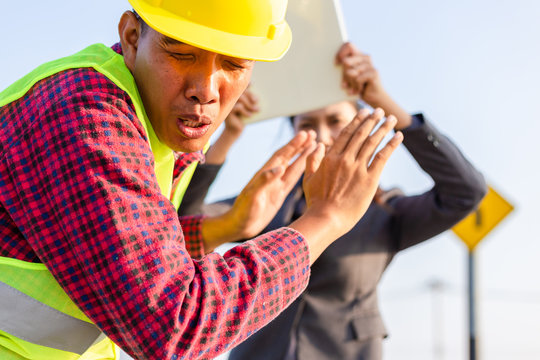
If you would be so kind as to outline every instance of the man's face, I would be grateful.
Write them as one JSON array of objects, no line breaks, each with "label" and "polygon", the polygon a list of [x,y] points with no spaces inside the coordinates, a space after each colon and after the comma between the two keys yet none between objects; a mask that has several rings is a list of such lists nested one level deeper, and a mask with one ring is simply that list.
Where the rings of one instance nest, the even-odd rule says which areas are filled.
[{"label": "man's face", "polygon": [[301,130],[312,130],[316,132],[317,136],[316,141],[325,144],[327,151],[337,138],[342,130],[344,128],[352,121],[357,112],[355,105],[348,101],[344,101],[326,107],[321,109],[305,113],[295,116],[293,124],[295,133],[297,133]]},{"label": "man's face", "polygon": [[132,71],[147,114],[160,141],[175,151],[190,152],[201,150],[229,113],[237,100],[248,85],[254,63],[253,61],[231,57],[204,50],[169,38],[148,27],[138,40],[134,65]]}]

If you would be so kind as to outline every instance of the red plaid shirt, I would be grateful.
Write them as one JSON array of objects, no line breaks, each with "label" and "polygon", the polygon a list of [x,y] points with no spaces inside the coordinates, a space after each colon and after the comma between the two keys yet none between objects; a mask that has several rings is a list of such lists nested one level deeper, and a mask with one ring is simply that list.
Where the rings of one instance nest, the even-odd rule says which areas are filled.
[{"label": "red plaid shirt", "polygon": [[[154,160],[142,126],[128,95],[103,75],[89,67],[64,71],[40,81],[20,99],[0,108],[0,256],[45,264],[72,299],[107,335],[133,357],[140,359],[209,359],[229,349],[269,322],[305,288],[309,274],[309,253],[302,236],[291,229],[284,228],[268,233],[234,248],[223,256],[213,253],[202,256],[201,217],[178,218],[174,206],[160,193],[154,171]],[[182,154],[177,164],[180,170],[201,154]]]}]

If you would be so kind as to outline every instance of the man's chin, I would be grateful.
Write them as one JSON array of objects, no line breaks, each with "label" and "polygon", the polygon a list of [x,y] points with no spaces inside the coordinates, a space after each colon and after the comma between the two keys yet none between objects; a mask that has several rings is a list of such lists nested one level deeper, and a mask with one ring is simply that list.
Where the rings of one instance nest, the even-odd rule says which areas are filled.
[{"label": "man's chin", "polygon": [[182,139],[182,141],[176,141],[175,143],[171,144],[167,144],[170,148],[176,152],[181,152],[185,153],[196,152],[204,149],[206,143],[205,139]]}]

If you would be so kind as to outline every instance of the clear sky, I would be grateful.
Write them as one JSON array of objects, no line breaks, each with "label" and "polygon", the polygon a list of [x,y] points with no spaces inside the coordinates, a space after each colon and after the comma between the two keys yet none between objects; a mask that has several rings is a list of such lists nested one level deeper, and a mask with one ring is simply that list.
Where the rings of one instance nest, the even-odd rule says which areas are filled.
[{"label": "clear sky", "polygon": [[[480,358],[494,360],[521,359],[540,359],[540,261],[540,243],[537,229],[540,173],[538,168],[540,117],[540,2],[533,0],[460,0],[448,1],[410,0],[341,0],[350,39],[360,48],[371,55],[389,92],[409,111],[421,111],[456,142],[496,189],[515,206],[516,210],[477,247]],[[391,264],[380,285],[382,311],[390,336],[385,343],[385,358],[403,360],[466,359],[467,349],[466,288],[466,248],[450,231],[430,241],[403,252]],[[42,62],[72,53],[93,42],[113,43],[117,41],[116,26],[122,11],[130,7],[127,1],[20,0],[3,2],[0,26],[0,89],[4,88]],[[232,151],[230,158],[209,195],[210,201],[237,193],[269,155],[289,138],[290,131],[284,119],[274,119],[250,126]],[[410,194],[426,190],[432,183],[410,159],[404,150],[392,158],[383,175],[382,186],[398,186]],[[437,293],[430,291],[429,283],[442,282],[444,288]]]}]

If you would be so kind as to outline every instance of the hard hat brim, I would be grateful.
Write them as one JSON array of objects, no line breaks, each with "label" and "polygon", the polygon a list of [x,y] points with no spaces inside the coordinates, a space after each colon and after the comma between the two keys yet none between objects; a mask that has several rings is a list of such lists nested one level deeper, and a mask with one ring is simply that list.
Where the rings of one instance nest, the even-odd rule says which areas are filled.
[{"label": "hard hat brim", "polygon": [[290,27],[286,23],[281,34],[273,39],[266,37],[248,36],[230,33],[211,28],[195,23],[164,10],[147,4],[146,2],[138,0],[129,0],[131,4],[140,17],[151,27],[158,32],[173,39],[210,51],[238,58],[261,61],[276,61],[282,58],[289,48],[292,40],[292,35]]}]

